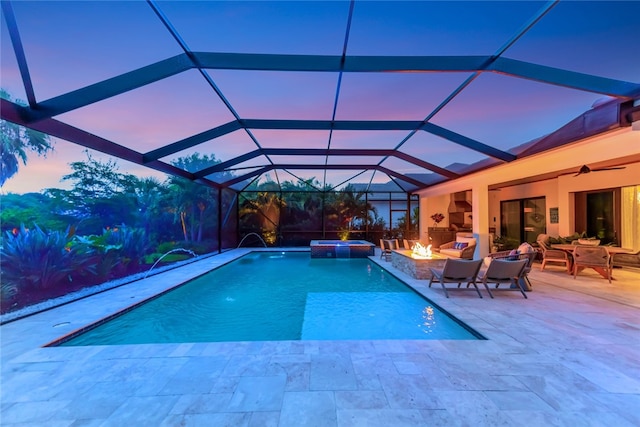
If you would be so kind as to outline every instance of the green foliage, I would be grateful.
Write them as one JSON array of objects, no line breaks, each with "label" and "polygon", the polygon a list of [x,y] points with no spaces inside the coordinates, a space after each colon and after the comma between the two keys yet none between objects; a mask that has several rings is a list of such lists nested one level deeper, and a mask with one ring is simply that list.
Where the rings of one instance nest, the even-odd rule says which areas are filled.
[{"label": "green foliage", "polygon": [[179,247],[181,246],[176,242],[170,241],[168,242],[164,242],[158,245],[156,249],[156,253],[164,254],[170,251]]},{"label": "green foliage", "polygon": [[37,193],[15,194],[10,193],[2,196],[2,209],[0,212],[0,222],[3,231],[10,231],[14,229],[19,229],[22,223],[28,227],[38,224],[41,228],[50,230],[55,229],[63,230],[72,223],[76,222],[75,218],[65,214],[64,209],[59,207],[54,200],[45,194]]},{"label": "green foliage", "polygon": [[121,245],[120,255],[124,260],[127,263],[139,264],[140,262],[150,249],[150,245],[146,237],[146,232],[142,229],[137,229],[123,226],[114,229],[108,230],[104,233],[107,237],[107,243],[112,244]]},{"label": "green foliage", "polygon": [[105,229],[101,235],[78,236],[77,240],[79,244],[83,244],[90,248],[95,254],[95,261],[97,265],[97,272],[98,276],[105,279],[110,278],[114,269],[119,266],[125,269],[131,267],[137,266],[144,262],[145,255],[148,253],[150,246],[145,234],[144,230],[140,229],[129,228],[124,226],[112,229]]},{"label": "green foliage", "polygon": [[[49,136],[43,133],[26,128],[4,120],[0,120],[0,188],[10,178],[18,172],[20,161],[25,165],[27,164],[27,152],[31,151],[40,156],[46,156],[53,148]],[[11,102],[11,96],[4,90],[0,88],[0,97]],[[21,104],[21,102],[16,101],[16,103]]]},{"label": "green foliage", "polygon": [[4,301],[10,300],[12,298],[18,293],[18,289],[16,285],[14,284],[2,282],[1,284],[0,282],[0,299]]},{"label": "green foliage", "polygon": [[87,160],[70,163],[71,173],[63,176],[62,181],[71,181],[73,185],[70,191],[55,189],[48,191],[49,195],[62,205],[73,211],[78,218],[83,220],[79,222],[79,229],[84,234],[99,234],[103,228],[113,226],[120,223],[135,223],[137,216],[137,201],[135,190],[138,180],[134,175],[118,173],[118,166],[115,161],[109,160],[105,162],[95,159],[86,149]]},{"label": "green foliage", "polygon": [[158,245],[156,249],[156,253],[164,254],[174,249],[187,249],[199,254],[203,254],[211,251],[214,246],[214,240],[203,240],[202,242],[182,241],[178,241],[164,242]]},{"label": "green foliage", "polygon": [[[217,190],[181,177],[173,176],[169,180],[169,186],[172,202],[172,207],[174,214],[174,222],[180,224],[185,241],[200,241],[204,238],[205,228],[210,228],[213,224],[210,213],[215,211],[217,207]],[[213,155],[209,156],[195,153],[190,156],[179,158],[172,163],[176,166],[192,172],[200,171],[220,162]]]},{"label": "green foliage", "polygon": [[276,241],[277,230],[280,223],[282,209],[287,206],[285,200],[281,197],[279,192],[273,192],[261,191],[256,193],[250,193],[243,197],[240,203],[239,217],[243,227],[261,231],[260,232],[267,243],[272,244]]},{"label": "green foliage", "polygon": [[328,206],[325,206],[325,211],[331,213],[328,217],[330,220],[330,227],[339,230],[359,230],[364,229],[365,224],[372,224],[378,216],[375,208],[366,200],[364,191],[356,191],[352,185],[348,185],[340,191],[333,194],[333,197],[328,200]]},{"label": "green foliage", "polygon": [[72,173],[63,176],[62,181],[72,181],[73,185],[73,189],[70,196],[76,203],[76,205],[83,205],[93,199],[107,199],[123,191],[128,183],[126,175],[119,173],[117,163],[111,160],[104,162],[94,159],[88,150],[84,150],[88,159],[70,163]]},{"label": "green foliage", "polygon": [[414,239],[418,239],[419,219],[419,207],[414,207],[411,213],[411,218],[410,223],[408,228],[407,226],[406,219],[406,215],[401,216],[397,221],[397,229],[393,231],[395,231],[399,238]]},{"label": "green foliage", "polygon": [[74,274],[86,272],[95,272],[95,267],[90,258],[91,253],[84,246],[71,244],[74,238],[69,231],[64,232],[54,231],[46,232],[36,225],[32,229],[28,229],[23,226],[15,233],[6,231],[0,251],[2,258],[2,282],[9,286],[14,286],[19,292],[22,288],[33,289],[46,289],[56,285],[68,279]]}]

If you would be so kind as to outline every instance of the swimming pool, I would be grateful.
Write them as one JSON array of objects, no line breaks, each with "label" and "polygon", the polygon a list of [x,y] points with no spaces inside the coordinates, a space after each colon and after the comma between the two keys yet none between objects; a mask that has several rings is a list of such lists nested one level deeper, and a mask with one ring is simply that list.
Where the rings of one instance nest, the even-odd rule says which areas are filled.
[{"label": "swimming pool", "polygon": [[71,346],[158,343],[300,340],[425,339],[483,339],[480,335],[439,308],[383,269],[368,259],[313,259],[308,252],[253,252],[203,275],[93,327],[83,328],[87,331],[53,344]]}]

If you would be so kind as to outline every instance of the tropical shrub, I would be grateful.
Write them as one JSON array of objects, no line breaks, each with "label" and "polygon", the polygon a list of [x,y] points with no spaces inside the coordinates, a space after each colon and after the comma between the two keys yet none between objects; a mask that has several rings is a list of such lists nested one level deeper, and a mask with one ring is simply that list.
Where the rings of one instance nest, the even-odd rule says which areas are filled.
[{"label": "tropical shrub", "polygon": [[72,243],[74,238],[69,227],[66,232],[54,231],[45,232],[35,224],[33,229],[28,229],[21,225],[20,229],[12,232],[6,232],[0,250],[0,255],[2,259],[2,282],[8,286],[14,286],[20,293],[24,288],[31,289],[48,289],[64,281],[72,280],[72,276],[78,272],[95,272],[95,267],[90,258],[91,253],[86,248]]},{"label": "tropical shrub", "polygon": [[136,267],[141,264],[145,256],[151,248],[151,244],[148,240],[144,229],[125,227],[123,224],[121,227],[115,228],[106,232],[107,236],[107,241],[112,244],[121,244],[120,255],[123,264],[132,267]]},{"label": "tropical shrub", "polygon": [[11,300],[17,294],[18,290],[16,285],[14,284],[8,284],[3,281],[2,282],[2,277],[0,274],[0,300],[4,301]]},{"label": "tropical shrub", "polygon": [[181,246],[181,242],[170,241],[159,243],[156,249],[156,252],[162,255],[174,249],[182,247]]},{"label": "tropical shrub", "polygon": [[150,244],[147,240],[145,231],[141,229],[129,228],[124,225],[120,227],[112,229],[105,229],[101,235],[91,235],[77,238],[77,243],[92,248],[98,277],[102,279],[108,279],[122,275],[128,270],[137,269],[144,259],[150,248]]}]

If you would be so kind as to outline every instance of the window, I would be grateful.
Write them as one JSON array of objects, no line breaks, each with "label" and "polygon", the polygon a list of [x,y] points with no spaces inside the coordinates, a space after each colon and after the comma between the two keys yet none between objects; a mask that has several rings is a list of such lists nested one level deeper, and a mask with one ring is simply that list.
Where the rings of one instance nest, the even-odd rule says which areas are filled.
[{"label": "window", "polygon": [[546,232],[546,201],[544,197],[537,198],[521,199],[501,202],[501,234],[505,241],[506,248],[517,247],[520,243],[525,242],[534,243],[538,235]]}]

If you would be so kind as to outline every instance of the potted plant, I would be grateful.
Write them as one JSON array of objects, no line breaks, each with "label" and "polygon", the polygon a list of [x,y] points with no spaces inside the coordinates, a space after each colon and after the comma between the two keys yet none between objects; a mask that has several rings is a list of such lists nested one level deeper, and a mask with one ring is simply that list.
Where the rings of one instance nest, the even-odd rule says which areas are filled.
[{"label": "potted plant", "polygon": [[431,218],[434,222],[434,227],[437,227],[438,225],[445,217],[442,213],[433,213],[435,214],[431,215]]}]

